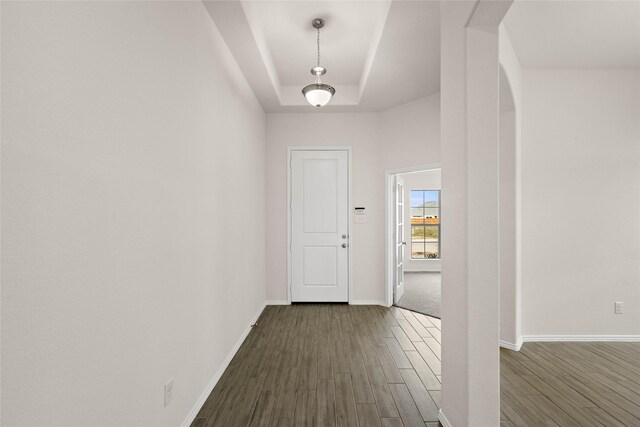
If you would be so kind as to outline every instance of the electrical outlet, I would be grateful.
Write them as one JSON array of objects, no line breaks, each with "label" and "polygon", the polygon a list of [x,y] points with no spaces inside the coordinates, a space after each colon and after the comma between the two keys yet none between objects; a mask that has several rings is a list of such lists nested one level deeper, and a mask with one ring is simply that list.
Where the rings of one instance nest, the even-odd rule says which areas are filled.
[{"label": "electrical outlet", "polygon": [[164,405],[165,407],[169,405],[169,403],[173,400],[174,392],[174,378],[173,378],[166,383],[164,387]]},{"label": "electrical outlet", "polygon": [[615,314],[623,314],[623,302],[616,302],[615,305]]}]

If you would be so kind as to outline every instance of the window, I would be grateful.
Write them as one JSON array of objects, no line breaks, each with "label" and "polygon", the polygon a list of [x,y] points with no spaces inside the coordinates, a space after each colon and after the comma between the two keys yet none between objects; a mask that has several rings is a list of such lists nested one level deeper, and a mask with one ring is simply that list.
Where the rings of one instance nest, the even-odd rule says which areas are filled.
[{"label": "window", "polygon": [[411,190],[411,245],[411,259],[440,259],[440,190]]}]

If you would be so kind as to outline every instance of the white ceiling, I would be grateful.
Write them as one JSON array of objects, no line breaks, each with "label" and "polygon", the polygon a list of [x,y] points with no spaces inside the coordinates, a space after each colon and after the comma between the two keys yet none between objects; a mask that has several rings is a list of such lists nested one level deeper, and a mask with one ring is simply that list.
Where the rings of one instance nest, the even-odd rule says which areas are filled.
[{"label": "white ceiling", "polygon": [[[326,26],[321,31],[321,64],[328,69],[323,81],[337,88],[335,98],[321,110],[326,112],[379,111],[438,92],[440,85],[440,1],[419,1],[384,0],[325,1],[319,0],[275,1],[268,0],[238,1],[205,0],[204,3],[265,111],[270,112],[313,112],[317,110],[307,104],[301,93],[302,87],[314,81],[309,69],[316,64],[316,31],[310,26],[313,18],[320,17],[326,20]],[[518,58],[523,68],[576,69],[640,68],[640,0],[617,1],[613,0],[516,0],[505,18],[505,24]]]},{"label": "white ceiling", "polygon": [[379,111],[440,91],[440,7],[437,1],[264,1],[204,1],[205,5],[266,112],[314,111],[301,94],[302,87],[313,82],[314,78],[309,71],[316,63],[316,31],[311,25],[312,18],[325,18],[326,24],[320,33],[321,65],[328,69],[323,81],[337,88],[335,97],[322,111]]},{"label": "white ceiling", "polygon": [[538,1],[516,0],[508,12],[504,22],[521,65],[525,68],[568,69],[615,69],[640,68],[640,0],[614,1],[609,0],[589,1]]}]

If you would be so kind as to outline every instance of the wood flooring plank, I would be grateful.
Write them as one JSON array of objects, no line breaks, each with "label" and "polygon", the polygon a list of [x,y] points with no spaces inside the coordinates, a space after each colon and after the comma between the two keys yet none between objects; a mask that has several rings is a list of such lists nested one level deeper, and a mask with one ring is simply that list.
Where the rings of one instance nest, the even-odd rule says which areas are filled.
[{"label": "wood flooring plank", "polygon": [[585,408],[586,415],[595,421],[602,425],[609,427],[629,427],[624,424],[612,416],[602,409],[597,407],[592,408]]},{"label": "wood flooring plank", "polygon": [[434,401],[437,407],[440,408],[441,406],[441,391],[439,390],[431,390],[429,391],[428,391],[430,395]]},{"label": "wood flooring plank", "polygon": [[611,379],[605,375],[598,373],[591,373],[587,375],[604,385],[616,393],[634,403],[640,404],[640,394],[634,391],[622,384]]},{"label": "wood flooring plank", "polygon": [[318,373],[318,354],[317,345],[314,343],[309,346],[304,348],[300,368],[300,375],[298,389],[302,389],[311,390],[316,388]]},{"label": "wood flooring plank", "polygon": [[220,425],[229,425],[229,420],[233,415],[233,411],[236,406],[236,402],[238,401],[245,391],[244,387],[247,383],[247,380],[241,371],[240,373],[239,371],[237,381],[228,390],[223,401],[221,400],[218,406],[218,411],[211,415],[207,425],[211,426]]},{"label": "wood flooring plank", "polygon": [[597,406],[604,410],[612,416],[625,424],[633,426],[640,425],[640,419],[635,417],[620,406],[622,405],[627,406],[622,402],[627,399],[616,399],[610,400],[609,396],[596,393],[591,388],[591,384],[588,385],[577,379],[576,378],[567,376],[568,377],[563,377],[563,381],[576,390],[591,400],[597,402]]},{"label": "wood flooring plank", "polygon": [[[273,418],[268,426],[273,427],[295,427],[294,424],[294,420],[291,418]],[[229,426],[222,425],[218,427],[231,427]]]},{"label": "wood flooring plank", "polygon": [[563,343],[562,350],[568,357],[566,358],[575,357],[588,367],[587,373],[599,372],[604,374],[617,381],[626,380],[629,374],[633,375],[633,373],[615,364],[603,363],[603,360],[587,349],[579,343]]},{"label": "wood flooring plank", "polygon": [[335,402],[334,379],[319,379],[317,389],[316,412],[317,416],[316,420],[318,426],[327,427],[331,427],[335,426],[336,421]]},{"label": "wood flooring plank", "polygon": [[424,338],[423,340],[427,345],[440,360],[442,360],[441,357],[441,352],[442,354],[441,348],[441,344],[434,338]]},{"label": "wood flooring plank", "polygon": [[615,372],[624,376],[626,380],[634,381],[640,385],[640,370],[638,367],[622,358],[607,352],[598,347],[592,346],[587,346],[586,350],[598,356],[602,359],[606,359],[608,361],[607,366]]},{"label": "wood flooring plank", "polygon": [[345,340],[341,339],[332,341],[332,350],[331,359],[334,373],[340,373],[349,372],[346,350]]},{"label": "wood flooring plank", "polygon": [[545,380],[533,375],[531,376],[522,376],[526,381],[540,391],[542,395],[549,399],[561,409],[570,415],[584,426],[596,426],[599,424],[593,422],[593,420],[585,416],[584,408],[595,407],[595,404],[568,386],[562,387],[558,387],[559,382],[555,382],[557,388],[551,387]]},{"label": "wood flooring plank", "polygon": [[511,354],[514,351],[505,349],[501,349],[501,367],[506,367],[510,370],[519,375],[535,375],[535,373],[518,361],[513,358]]},{"label": "wood flooring plank", "polygon": [[525,349],[521,350],[520,354],[526,357],[536,364],[545,371],[547,375],[558,376],[565,374],[566,370],[561,367],[556,363],[551,362],[545,358],[538,352],[534,350],[529,346]]},{"label": "wood flooring plank", "polygon": [[406,354],[412,365],[415,371],[423,383],[427,390],[440,390],[441,386],[440,382],[417,351],[407,351]]},{"label": "wood flooring plank", "polygon": [[532,345],[527,347],[532,349],[535,354],[557,367],[562,371],[566,373],[573,372],[580,374],[587,372],[581,364],[576,363],[577,361],[571,358],[561,357],[547,350],[549,346],[536,343],[531,343]]},{"label": "wood flooring plank", "polygon": [[376,354],[380,363],[380,365],[388,383],[402,383],[403,380],[397,368],[387,347],[375,347]]},{"label": "wood flooring plank", "polygon": [[636,373],[640,374],[640,362],[638,359],[637,355],[631,354],[621,351],[617,348],[613,348],[605,343],[596,343],[593,342],[585,344],[586,349],[596,354],[602,358],[609,361],[620,365]]},{"label": "wood flooring plank", "polygon": [[565,399],[569,401],[574,405],[581,408],[594,407],[597,405],[567,384],[555,378],[542,379],[535,375],[522,375],[521,377],[546,396],[556,399]]},{"label": "wood flooring plank", "polygon": [[404,379],[406,385],[422,417],[425,422],[438,422],[438,408],[420,379],[413,369],[401,369],[400,371]]},{"label": "wood flooring plank", "polygon": [[272,390],[262,390],[250,422],[248,426],[255,427],[265,427],[269,425],[274,404],[275,398],[275,392]]},{"label": "wood flooring plank", "polygon": [[[416,341],[422,341],[422,338],[407,319],[402,319],[404,320],[398,320],[399,325],[405,333],[409,339],[409,340],[413,342]],[[411,318],[413,319],[417,321],[418,320],[413,317]]]},{"label": "wood flooring plank", "polygon": [[427,330],[435,339],[438,343],[441,343],[441,332],[439,329],[435,328],[427,328]]},{"label": "wood flooring plank", "polygon": [[640,385],[634,382],[626,380],[621,380],[619,381],[615,381],[619,384],[633,391],[638,394],[640,394]]},{"label": "wood flooring plank", "polygon": [[[297,427],[314,427],[316,424],[316,412],[315,408],[316,402],[316,390],[298,390],[296,394],[296,400],[294,420],[294,425]],[[244,424],[231,424],[240,426]]]},{"label": "wood flooring plank", "polygon": [[425,327],[420,321],[418,317],[414,317],[406,319],[418,335],[422,338],[427,338],[432,336]]},{"label": "wood flooring plank", "polygon": [[282,353],[279,351],[274,351],[271,356],[271,363],[268,368],[268,373],[267,373],[263,387],[264,390],[276,390],[282,381],[284,377],[285,367],[284,369]]},{"label": "wood flooring plank", "polygon": [[393,316],[396,320],[401,319],[405,319],[405,318],[401,311],[398,307],[394,306],[390,307],[389,306],[388,310]]},{"label": "wood flooring plank", "polygon": [[281,420],[293,420],[295,410],[296,394],[297,386],[299,378],[299,368],[295,367],[286,369],[283,374],[283,381],[279,388],[273,410],[272,420],[280,419]]},{"label": "wood flooring plank", "polygon": [[368,374],[371,382],[372,390],[378,410],[381,418],[396,418],[400,416],[392,396],[384,374],[382,368],[378,366],[367,367]]},{"label": "wood flooring plank", "polygon": [[404,384],[390,384],[389,386],[399,411],[402,420],[405,427],[411,427],[424,426],[424,422],[412,398],[406,385]]},{"label": "wood flooring plank", "polygon": [[394,336],[390,325],[387,324],[387,323],[380,319],[376,319],[372,330],[377,331],[378,335],[383,338],[393,337]]},{"label": "wood flooring plank", "polygon": [[346,373],[336,373],[334,378],[335,384],[335,401],[336,423],[338,427],[342,426],[351,427],[358,425],[357,416],[357,411],[353,393],[353,389],[350,375],[347,371]]},{"label": "wood flooring plank", "polygon": [[533,401],[529,399],[529,396],[513,393],[509,390],[504,390],[503,392],[513,404],[513,409],[517,411],[520,416],[529,424],[530,421],[536,426],[553,426],[557,425],[549,415],[539,410]]},{"label": "wood flooring plank", "polygon": [[[415,350],[415,348],[412,343],[412,342],[407,335],[404,330],[401,326],[391,326],[391,330],[394,336],[397,340],[403,350],[408,351]],[[405,319],[401,319],[400,321],[406,321]],[[423,339],[417,337],[421,340]]]},{"label": "wood flooring plank", "polygon": [[390,326],[394,326],[398,325],[397,320],[389,308],[383,307],[376,307],[376,309],[380,314],[384,320],[386,324]]},{"label": "wood flooring plank", "polygon": [[359,423],[359,427],[381,427],[381,424],[375,404],[357,404],[357,411]]},{"label": "wood flooring plank", "polygon": [[441,330],[441,320],[437,318],[433,317],[430,316],[429,319],[434,325],[438,330]]},{"label": "wood flooring plank", "polygon": [[404,351],[401,347],[396,338],[394,337],[392,338],[385,338],[385,342],[394,361],[399,369],[403,369],[412,368],[412,366]]},{"label": "wood flooring plank", "polygon": [[362,354],[364,362],[366,367],[375,366],[381,366],[376,355],[373,343],[369,336],[359,336],[357,338]]},{"label": "wood flooring plank", "polygon": [[441,375],[441,363],[438,357],[425,342],[417,342],[413,344],[416,348],[416,349],[420,354],[434,374]]},{"label": "wood flooring plank", "polygon": [[538,420],[534,420],[530,419],[526,413],[504,393],[501,393],[501,410],[508,418],[508,419],[514,423],[518,426],[531,427],[536,427],[540,425]]},{"label": "wood flooring plank", "polygon": [[399,418],[381,418],[381,421],[382,427],[403,427],[404,425],[401,419]]},{"label": "wood flooring plank", "polygon": [[435,324],[432,322],[430,317],[423,314],[418,313],[414,315],[423,326],[424,328],[435,327]]},{"label": "wood flooring plank", "polygon": [[400,307],[398,307],[398,310],[401,312],[404,317],[405,318],[414,317],[414,313],[411,311],[407,309]]},{"label": "wood flooring plank", "polygon": [[319,335],[317,354],[317,380],[322,379],[333,379],[332,351],[331,340],[329,331],[330,323],[320,321],[319,326]]},{"label": "wood flooring plank", "polygon": [[374,400],[364,362],[359,352],[357,355],[351,357],[349,361],[349,368],[351,375],[354,397],[356,403],[374,403]]},{"label": "wood flooring plank", "polygon": [[536,395],[528,395],[527,398],[535,404],[538,408],[549,416],[558,424],[563,427],[583,427],[584,425],[577,421],[561,409],[553,402],[543,395],[538,394]]},{"label": "wood flooring plank", "polygon": [[247,426],[251,419],[261,391],[262,381],[258,378],[249,378],[244,385],[242,390],[233,408],[233,411],[229,419],[228,425]]},{"label": "wood flooring plank", "polygon": [[540,391],[534,387],[524,379],[518,375],[514,375],[508,376],[501,374],[500,379],[501,390],[509,390],[517,394],[522,395],[540,394]]}]

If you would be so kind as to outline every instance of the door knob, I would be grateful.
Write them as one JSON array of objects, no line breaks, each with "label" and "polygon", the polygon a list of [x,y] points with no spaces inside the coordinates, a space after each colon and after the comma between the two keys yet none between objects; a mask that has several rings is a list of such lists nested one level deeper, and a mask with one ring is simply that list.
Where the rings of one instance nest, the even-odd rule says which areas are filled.
[{"label": "door knob", "polygon": [[403,241],[402,244],[402,245],[406,245],[407,243]]},{"label": "door knob", "polygon": [[344,242],[341,246],[343,247],[341,248],[346,248],[347,246],[346,242],[345,244]]},{"label": "door knob", "polygon": [[344,233],[341,237],[343,238],[341,239],[346,239],[347,237],[346,233],[345,235]]}]

